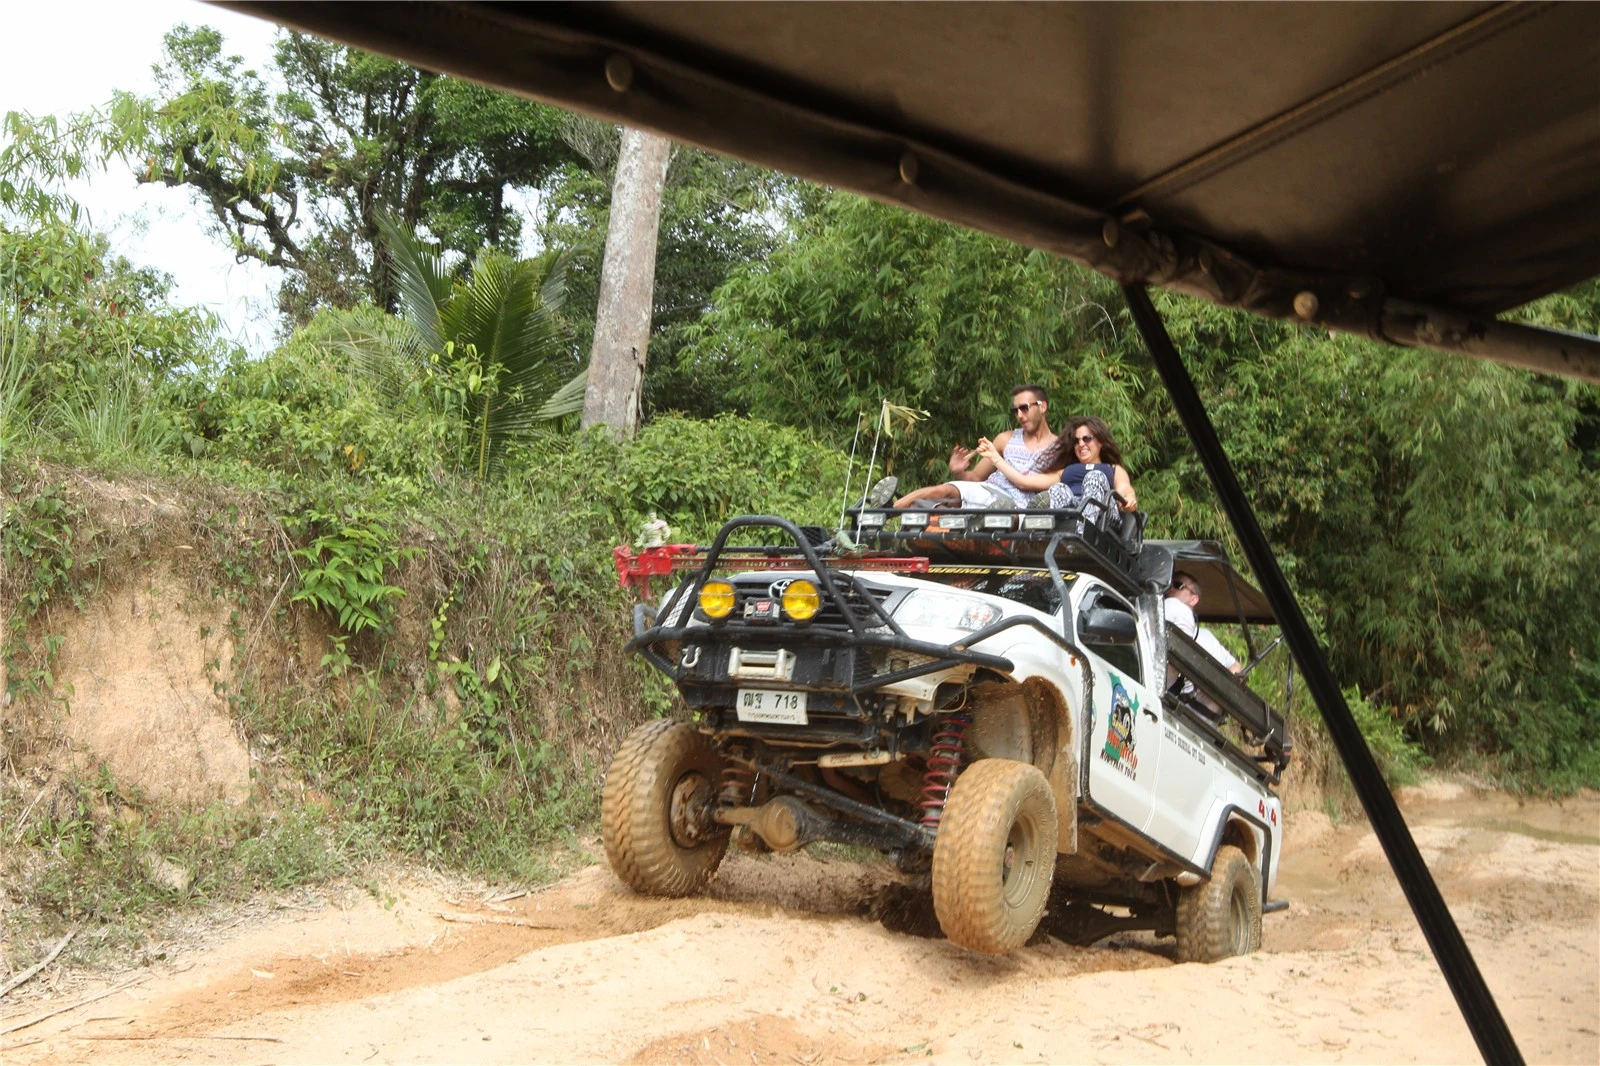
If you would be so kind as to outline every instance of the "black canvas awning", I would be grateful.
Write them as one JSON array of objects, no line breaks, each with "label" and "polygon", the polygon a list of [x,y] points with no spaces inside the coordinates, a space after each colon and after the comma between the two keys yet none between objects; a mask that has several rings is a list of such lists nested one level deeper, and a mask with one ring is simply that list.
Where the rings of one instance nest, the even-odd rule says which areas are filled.
[{"label": "black canvas awning", "polygon": [[1146,544],[1162,546],[1172,552],[1174,572],[1182,571],[1192,576],[1200,588],[1200,606],[1194,611],[1199,622],[1213,625],[1224,624],[1276,625],[1276,616],[1265,595],[1234,569],[1220,543],[1207,540],[1149,540]]},{"label": "black canvas awning", "polygon": [[498,3],[256,3],[230,4],[281,23],[842,187],[1067,256],[1124,282],[1163,285],[1257,313],[1600,380],[1600,347],[1590,338],[1496,325],[1492,315],[1600,274],[1600,5],[1543,3],[1317,4]]}]

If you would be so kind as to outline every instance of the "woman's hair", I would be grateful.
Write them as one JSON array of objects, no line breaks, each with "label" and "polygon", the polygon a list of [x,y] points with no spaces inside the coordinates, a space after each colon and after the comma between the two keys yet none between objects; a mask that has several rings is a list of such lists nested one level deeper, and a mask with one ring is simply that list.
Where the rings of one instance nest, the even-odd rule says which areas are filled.
[{"label": "woman's hair", "polygon": [[1050,447],[1049,453],[1040,463],[1036,469],[1046,473],[1058,471],[1076,462],[1074,440],[1080,428],[1087,429],[1101,447],[1101,462],[1112,465],[1123,465],[1122,455],[1105,421],[1093,416],[1079,416],[1069,420],[1067,427]]}]

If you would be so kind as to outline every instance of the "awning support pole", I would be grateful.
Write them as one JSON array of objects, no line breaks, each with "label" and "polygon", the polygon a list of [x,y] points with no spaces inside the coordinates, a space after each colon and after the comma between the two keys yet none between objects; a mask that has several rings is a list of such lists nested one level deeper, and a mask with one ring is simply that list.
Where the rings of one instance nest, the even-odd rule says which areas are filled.
[{"label": "awning support pole", "polygon": [[1247,559],[1273,610],[1369,819],[1483,1057],[1492,1066],[1522,1064],[1523,1058],[1391,795],[1349,709],[1321,649],[1281,571],[1218,438],[1201,399],[1144,286],[1128,284],[1122,292],[1177,411],[1240,540]]}]

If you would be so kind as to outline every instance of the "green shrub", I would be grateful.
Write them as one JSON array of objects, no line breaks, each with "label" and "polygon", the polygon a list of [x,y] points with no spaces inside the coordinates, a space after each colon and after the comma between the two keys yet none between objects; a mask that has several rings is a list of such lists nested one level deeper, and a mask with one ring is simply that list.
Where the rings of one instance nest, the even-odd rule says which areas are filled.
[{"label": "green shrub", "polygon": [[25,447],[32,436],[30,420],[25,417],[32,407],[38,340],[36,332],[25,323],[18,308],[0,295],[0,455],[13,454]]},{"label": "green shrub", "polygon": [[154,270],[138,268],[110,252],[108,239],[59,220],[27,227],[0,226],[0,413],[6,440],[27,438],[40,447],[65,434],[69,459],[95,461],[145,457],[163,451],[174,440],[174,427],[159,398],[173,380],[203,375],[225,352],[217,318],[207,311],[170,302],[171,279]]},{"label": "green shrub", "polygon": [[61,639],[58,635],[32,633],[28,622],[51,602],[66,601],[80,606],[99,561],[91,545],[97,531],[85,527],[83,510],[66,497],[60,484],[34,485],[20,479],[8,486],[0,504],[0,601],[6,604],[5,642],[0,648],[6,670],[7,697],[28,694],[47,696],[56,689],[52,668]]},{"label": "green shrub", "polygon": [[354,636],[366,630],[385,631],[389,625],[395,601],[405,595],[405,589],[385,582],[386,576],[417,550],[397,547],[385,514],[356,506],[331,511],[314,508],[285,521],[288,528],[312,535],[308,546],[292,550],[292,555],[307,564],[299,570],[299,587],[290,602],[308,602],[334,612],[345,635]]},{"label": "green shrub", "polygon": [[[803,524],[835,525],[844,488],[847,456],[802,431],[762,420],[723,415],[707,421],[666,415],[651,422],[623,452],[617,471],[618,501],[631,526],[652,512],[698,537],[707,538],[727,519],[743,513],[777,514]],[[866,476],[858,465],[856,479]]]},{"label": "green shrub", "polygon": [[399,405],[383,400],[363,377],[352,370],[343,357],[305,344],[292,344],[262,359],[238,358],[227,365],[214,382],[198,379],[188,382],[174,402],[182,405],[190,455],[270,468],[289,478],[317,481],[333,477],[390,486],[413,487],[430,485],[447,474],[450,425],[418,405]]},{"label": "green shrub", "polygon": [[1354,718],[1386,781],[1391,788],[1416,783],[1421,770],[1428,765],[1429,759],[1421,747],[1406,736],[1401,722],[1389,709],[1374,705],[1353,687],[1343,692]]},{"label": "green shrub", "polygon": [[[257,807],[235,808],[217,805],[195,810],[162,809],[123,789],[104,767],[96,775],[73,778],[57,786],[51,802],[24,821],[8,820],[25,852],[35,857],[7,871],[8,890],[21,906],[7,916],[8,933],[31,921],[50,937],[67,925],[87,922],[99,927],[102,946],[138,944],[150,919],[173,908],[241,898],[262,888],[281,888],[321,880],[350,869],[348,858],[337,851],[320,812],[294,804],[270,813]],[[188,884],[166,883],[153,872],[157,863],[170,863],[183,871]]]},{"label": "green shrub", "polygon": [[129,367],[120,374],[107,374],[106,379],[94,392],[78,391],[69,392],[47,405],[47,425],[63,442],[67,455],[78,461],[89,463],[115,462],[129,456],[153,456],[168,452],[181,439],[178,426],[169,412],[155,402],[148,388]]}]

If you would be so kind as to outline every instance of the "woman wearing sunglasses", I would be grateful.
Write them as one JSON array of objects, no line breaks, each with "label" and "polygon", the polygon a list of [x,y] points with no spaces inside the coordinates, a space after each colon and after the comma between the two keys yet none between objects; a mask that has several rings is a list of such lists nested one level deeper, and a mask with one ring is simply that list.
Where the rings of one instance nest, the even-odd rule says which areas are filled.
[{"label": "woman wearing sunglasses", "polygon": [[1069,508],[1082,499],[1084,517],[1092,523],[1100,516],[1100,505],[1110,505],[1114,495],[1123,511],[1137,511],[1137,499],[1117,445],[1104,421],[1094,416],[1081,416],[1071,420],[1050,454],[1042,458],[1036,472],[1028,473],[1014,469],[990,441],[980,439],[978,451],[1012,482],[1020,488],[1039,493],[1031,502],[1035,507]]}]

